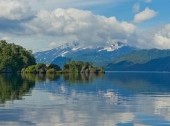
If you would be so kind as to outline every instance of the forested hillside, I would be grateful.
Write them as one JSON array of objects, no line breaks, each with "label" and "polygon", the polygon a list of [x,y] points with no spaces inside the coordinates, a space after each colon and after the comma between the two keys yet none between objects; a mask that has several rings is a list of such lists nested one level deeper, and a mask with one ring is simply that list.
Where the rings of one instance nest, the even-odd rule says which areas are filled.
[{"label": "forested hillside", "polygon": [[15,72],[20,71],[23,67],[27,67],[27,66],[35,64],[35,60],[34,56],[33,56],[31,51],[28,51],[24,48],[18,45],[8,43],[4,40],[1,40],[0,43],[0,72],[7,73]]}]

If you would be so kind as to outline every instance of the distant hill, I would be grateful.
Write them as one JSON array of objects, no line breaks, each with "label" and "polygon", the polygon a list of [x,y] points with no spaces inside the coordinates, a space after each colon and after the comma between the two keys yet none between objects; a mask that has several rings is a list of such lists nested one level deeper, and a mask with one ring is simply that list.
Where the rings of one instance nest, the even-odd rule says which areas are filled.
[{"label": "distant hill", "polygon": [[137,63],[141,64],[146,63],[154,59],[157,59],[166,57],[170,56],[170,50],[166,50],[152,49],[148,50],[144,49],[140,50],[136,50],[130,53],[126,54],[122,56],[120,56],[114,59],[112,63],[116,64],[117,63],[123,62],[124,61],[131,62],[135,64]]},{"label": "distant hill", "polygon": [[51,50],[40,52],[38,52],[34,54],[36,58],[37,63],[43,63],[50,64],[50,63],[58,65],[62,68],[64,64],[65,64],[71,61],[77,61],[90,62],[97,66],[101,66],[105,68],[106,71],[169,71],[169,64],[170,50],[149,49],[139,49],[132,47],[120,42],[117,42],[113,44],[104,46],[88,47],[82,47],[79,43],[75,42],[73,43],[68,43]]},{"label": "distant hill", "polygon": [[141,64],[128,61],[122,61],[118,63],[113,64],[113,63],[108,65],[106,68],[107,71],[163,71],[170,72],[170,56],[167,57],[156,59],[151,60],[145,63],[143,63]]}]

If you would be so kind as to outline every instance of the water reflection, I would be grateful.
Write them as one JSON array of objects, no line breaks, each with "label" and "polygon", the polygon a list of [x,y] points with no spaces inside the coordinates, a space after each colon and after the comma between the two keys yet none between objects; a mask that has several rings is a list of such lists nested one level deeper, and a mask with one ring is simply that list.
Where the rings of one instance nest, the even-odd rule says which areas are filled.
[{"label": "water reflection", "polygon": [[30,91],[30,89],[34,87],[35,85],[35,80],[31,81],[26,79],[22,79],[19,75],[3,74],[5,75],[0,75],[0,103],[5,103],[5,101],[10,100],[17,100],[22,99],[22,96]]},{"label": "water reflection", "polygon": [[[28,126],[26,125],[36,126],[104,126],[166,126],[170,125],[170,85],[169,87],[170,77],[169,79],[170,74],[146,73],[107,73],[104,75],[95,75],[67,74],[59,76],[55,75],[24,75],[15,77],[23,82],[27,81],[32,83],[34,86],[29,89],[30,95],[23,95],[21,100],[16,100],[12,103],[4,103],[4,107],[0,107],[0,125],[4,126],[10,125]],[[11,83],[15,84],[14,80],[9,81],[9,77],[3,77],[5,83]],[[20,89],[23,83],[21,83]]]},{"label": "water reflection", "polygon": [[138,93],[149,93],[147,94],[155,93],[159,94],[160,93],[169,93],[170,91],[170,83],[169,85],[170,79],[170,73],[123,73],[119,72],[117,73],[107,74],[106,78],[108,79],[105,79],[110,81],[107,83],[112,83],[119,89],[123,89],[129,92]]},{"label": "water reflection", "polygon": [[[50,81],[55,81],[59,80],[60,76],[55,74],[46,74],[48,75],[42,74],[5,74],[0,74],[0,104],[5,103],[5,101],[22,100],[22,96],[26,95],[26,94],[30,93],[30,92],[34,87],[36,82],[37,83],[42,83],[47,81],[52,82]],[[89,83],[96,79],[95,78],[103,76],[102,74],[65,74],[61,75],[64,80],[64,81],[68,81],[70,84],[79,83]]]},{"label": "water reflection", "polygon": [[58,80],[60,76],[55,74],[46,74],[48,75],[42,74],[21,74],[21,76],[23,79],[30,80],[36,82],[43,82],[47,80],[52,81]]},{"label": "water reflection", "polygon": [[101,78],[105,75],[102,73],[97,73],[99,74],[91,73],[69,73],[67,74],[63,74],[62,76],[64,80],[69,82],[70,84],[79,83],[90,83],[97,78]]}]

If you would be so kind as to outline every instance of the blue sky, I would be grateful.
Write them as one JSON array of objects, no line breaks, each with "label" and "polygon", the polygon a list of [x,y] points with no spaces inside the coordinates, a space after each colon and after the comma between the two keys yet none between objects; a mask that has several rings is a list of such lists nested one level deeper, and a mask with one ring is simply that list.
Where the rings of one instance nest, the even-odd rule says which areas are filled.
[{"label": "blue sky", "polygon": [[113,43],[117,41],[122,41],[132,46],[135,46],[141,48],[156,48],[165,49],[170,48],[170,18],[169,14],[170,10],[170,0],[92,0],[88,1],[80,0],[17,0],[0,0],[0,8],[3,8],[0,13],[0,39],[6,39],[7,41],[16,43],[21,45],[28,49],[35,51],[45,50],[56,47],[65,43],[77,41],[81,43],[84,46],[102,45],[109,44]]},{"label": "blue sky", "polygon": [[87,9],[91,10],[93,13],[107,16],[108,17],[113,16],[117,17],[117,19],[124,21],[132,22],[130,21],[132,21],[135,14],[135,12],[133,12],[133,7],[135,4],[139,4],[140,6],[139,12],[140,11],[141,11],[148,7],[154,10],[158,13],[156,17],[148,21],[138,24],[138,26],[145,27],[147,28],[150,27],[156,26],[163,25],[170,22],[170,16],[168,16],[168,15],[170,11],[170,0],[153,0],[150,2],[149,3],[144,1],[145,0],[124,0],[124,2],[116,4],[112,4],[98,5],[94,7],[88,8]]}]

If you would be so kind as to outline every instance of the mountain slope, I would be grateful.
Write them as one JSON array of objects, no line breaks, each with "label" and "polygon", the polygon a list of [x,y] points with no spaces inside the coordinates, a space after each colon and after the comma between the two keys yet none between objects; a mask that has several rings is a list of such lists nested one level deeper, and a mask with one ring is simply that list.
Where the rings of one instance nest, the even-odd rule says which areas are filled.
[{"label": "mountain slope", "polygon": [[128,54],[126,54],[122,56],[118,57],[114,59],[113,63],[119,63],[125,61],[132,62],[136,64],[137,63],[142,64],[150,61],[154,59],[157,59],[166,57],[170,56],[170,50],[166,50],[152,49],[148,50],[144,49],[140,50],[137,50],[132,52]]},{"label": "mountain slope", "polygon": [[113,61],[114,59],[115,58],[119,56],[124,55],[133,51],[137,49],[136,48],[130,47],[120,42],[117,42],[117,43],[110,45],[108,45],[103,47],[99,46],[93,47],[84,47],[79,45],[81,44],[77,43],[71,43],[60,46],[54,49],[42,52],[39,52],[35,53],[36,61],[39,63],[46,63],[48,64],[53,63],[58,65],[61,67],[66,63],[70,61],[71,60],[79,61],[90,62],[94,63],[96,65],[105,66],[109,63]]},{"label": "mountain slope", "polygon": [[38,63],[41,63],[50,64],[55,58],[60,57],[60,58],[65,56],[66,53],[70,52],[77,47],[78,47],[78,43],[73,43],[69,44],[67,43],[64,45],[62,45],[56,48],[49,50],[35,53],[34,55],[36,59],[37,64]]},{"label": "mountain slope", "polygon": [[60,66],[60,67],[64,66],[62,65],[65,64],[71,61],[71,59],[64,57],[58,57],[54,59],[51,63],[52,64],[56,64]]},{"label": "mountain slope", "polygon": [[122,61],[118,63],[113,64],[109,64],[106,69],[108,71],[166,71],[170,72],[170,56],[166,57],[157,59],[154,59],[142,64],[136,63],[138,64],[136,64],[132,62],[126,61]]}]

